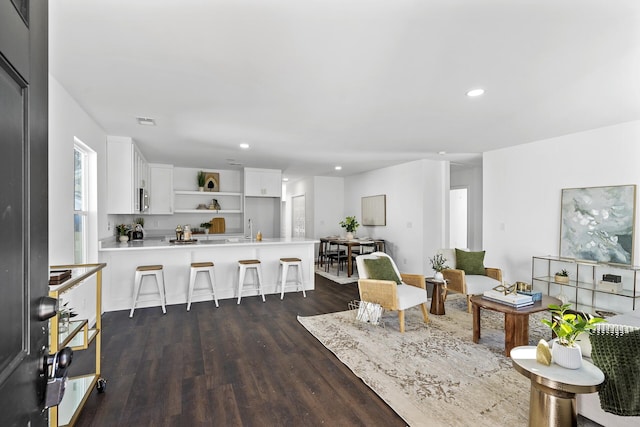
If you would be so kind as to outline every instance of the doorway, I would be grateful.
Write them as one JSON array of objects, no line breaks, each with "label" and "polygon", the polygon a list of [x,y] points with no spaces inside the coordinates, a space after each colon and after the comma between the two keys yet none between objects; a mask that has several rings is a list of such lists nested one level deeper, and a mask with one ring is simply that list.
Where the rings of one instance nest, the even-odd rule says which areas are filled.
[{"label": "doorway", "polygon": [[459,188],[454,188],[450,190],[450,228],[449,233],[450,239],[448,248],[468,248],[468,187],[461,187]]},{"label": "doorway", "polygon": [[306,202],[305,195],[292,196],[292,237],[306,237],[306,215],[305,204]]}]

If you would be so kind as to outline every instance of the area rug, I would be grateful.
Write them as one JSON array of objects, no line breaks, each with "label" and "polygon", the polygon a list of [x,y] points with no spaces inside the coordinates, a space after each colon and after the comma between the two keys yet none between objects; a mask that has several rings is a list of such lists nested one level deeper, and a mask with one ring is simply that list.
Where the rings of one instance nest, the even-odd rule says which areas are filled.
[{"label": "area rug", "polygon": [[330,280],[339,284],[347,284],[354,283],[358,281],[358,276],[357,271],[354,271],[351,277],[347,277],[346,271],[340,271],[339,276],[336,267],[331,267],[328,272],[324,271],[324,267],[316,267],[315,273],[320,275]]},{"label": "area rug", "polygon": [[[383,315],[383,326],[375,326],[355,321],[355,311],[348,311],[308,317],[297,317],[300,323],[383,399],[411,426],[527,426],[528,415],[530,381],[513,369],[511,360],[503,355],[504,347],[503,314],[482,310],[482,337],[478,345],[472,342],[472,315],[466,312],[466,298],[449,298],[446,303],[446,316],[430,315],[430,324],[424,324],[420,309],[416,307],[406,311],[406,332],[400,335],[397,314],[389,311]],[[530,344],[535,344],[542,337],[549,339],[549,330],[539,322],[545,313],[537,313],[530,316]]]}]

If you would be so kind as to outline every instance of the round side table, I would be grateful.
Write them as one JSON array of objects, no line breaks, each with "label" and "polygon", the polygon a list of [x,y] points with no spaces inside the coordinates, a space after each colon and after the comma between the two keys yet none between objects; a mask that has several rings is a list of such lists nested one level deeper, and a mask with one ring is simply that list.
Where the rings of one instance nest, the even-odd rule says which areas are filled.
[{"label": "round side table", "polygon": [[577,409],[576,394],[597,392],[604,380],[604,374],[598,367],[583,359],[583,366],[578,369],[569,369],[561,367],[553,363],[549,366],[536,362],[536,346],[520,346],[512,349],[510,354],[514,368],[520,373],[529,378],[531,382],[529,421],[529,427],[571,427],[577,425]]},{"label": "round side table", "polygon": [[436,315],[444,315],[445,313],[444,298],[443,294],[446,287],[446,281],[439,281],[432,278],[425,278],[426,282],[433,285],[432,300],[431,302],[430,313]]}]

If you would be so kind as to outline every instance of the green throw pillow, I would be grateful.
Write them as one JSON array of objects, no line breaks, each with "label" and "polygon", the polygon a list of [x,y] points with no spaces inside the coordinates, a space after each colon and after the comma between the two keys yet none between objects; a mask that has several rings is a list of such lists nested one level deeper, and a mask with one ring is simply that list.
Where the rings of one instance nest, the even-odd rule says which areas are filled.
[{"label": "green throw pillow", "polygon": [[464,270],[467,275],[486,275],[485,271],[484,262],[485,251],[475,252],[469,252],[461,250],[456,248],[456,269]]},{"label": "green throw pillow", "polygon": [[374,259],[372,258],[368,259],[364,259],[365,266],[370,279],[383,280],[389,280],[394,281],[400,285],[401,281],[396,272],[390,259],[386,257],[379,257]]}]

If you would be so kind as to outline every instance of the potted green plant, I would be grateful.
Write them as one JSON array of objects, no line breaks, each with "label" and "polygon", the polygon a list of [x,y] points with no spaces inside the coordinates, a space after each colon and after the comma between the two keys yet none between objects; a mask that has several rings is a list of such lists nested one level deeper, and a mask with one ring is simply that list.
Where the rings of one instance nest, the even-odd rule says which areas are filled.
[{"label": "potted green plant", "polygon": [[204,222],[200,224],[200,228],[201,226],[204,230],[204,233],[207,234],[209,234],[210,228],[212,226],[211,222]]},{"label": "potted green plant", "polygon": [[355,216],[347,216],[344,221],[340,221],[339,225],[346,230],[347,234],[346,235],[347,240],[351,240],[354,238],[354,234],[359,226],[360,225],[357,220]]},{"label": "potted green plant", "polygon": [[116,225],[116,231],[120,242],[126,242],[129,240],[128,233],[131,227],[127,224],[118,224],[120,225]]},{"label": "potted green plant", "polygon": [[205,173],[204,171],[200,171],[197,173],[197,177],[198,187],[199,191],[204,191],[205,181]]},{"label": "potted green plant", "polygon": [[435,272],[434,279],[439,281],[443,281],[444,279],[442,272],[442,270],[450,268],[446,263],[446,258],[441,254],[436,254],[434,257],[429,259],[433,269]]},{"label": "potted green plant", "polygon": [[564,284],[568,284],[569,282],[569,274],[567,270],[566,269],[562,269],[561,271],[555,273],[554,277],[554,281],[558,283]]},{"label": "potted green plant", "polygon": [[581,348],[576,344],[576,340],[581,333],[588,333],[595,328],[595,324],[605,321],[604,319],[584,314],[584,316],[571,312],[567,312],[570,308],[572,304],[564,304],[560,306],[552,304],[548,306],[552,314],[552,320],[542,318],[541,322],[552,330],[556,334],[557,338],[552,347],[552,361],[561,366],[571,369],[579,369],[582,365],[582,357]]}]

